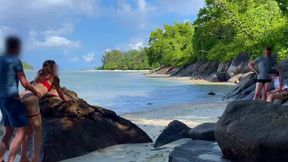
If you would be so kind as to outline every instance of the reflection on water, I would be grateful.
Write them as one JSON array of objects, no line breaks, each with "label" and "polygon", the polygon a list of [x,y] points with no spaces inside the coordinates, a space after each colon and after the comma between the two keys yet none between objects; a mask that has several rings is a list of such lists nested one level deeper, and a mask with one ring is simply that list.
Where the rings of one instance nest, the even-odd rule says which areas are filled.
[{"label": "reflection on water", "polygon": [[[119,113],[123,113],[140,111],[144,111],[148,109],[158,108],[186,103],[199,102],[205,101],[210,102],[221,99],[221,97],[232,87],[225,85],[193,85],[177,81],[155,78],[149,78],[144,76],[143,73],[137,72],[111,72],[81,71],[75,72],[61,72],[60,76],[62,85],[77,92],[80,97],[86,100],[91,104],[98,105],[111,109]],[[26,74],[31,81],[35,76],[36,72],[31,71]],[[217,96],[207,96],[206,94],[211,91],[216,92]]]}]

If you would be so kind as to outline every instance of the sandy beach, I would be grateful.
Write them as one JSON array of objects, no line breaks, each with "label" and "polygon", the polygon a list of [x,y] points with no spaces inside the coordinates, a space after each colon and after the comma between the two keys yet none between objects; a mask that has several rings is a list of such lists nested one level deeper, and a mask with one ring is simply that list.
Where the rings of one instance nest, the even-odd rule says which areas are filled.
[{"label": "sandy beach", "polygon": [[[121,115],[125,118],[129,119],[140,127],[155,141],[158,136],[168,123],[174,120],[178,120],[183,122],[189,126],[194,127],[199,124],[206,122],[216,122],[223,112],[227,103],[219,101],[220,102],[212,103],[207,102],[205,103],[195,103],[173,106],[165,108],[153,110],[145,112],[132,113]],[[158,149],[154,149],[152,143],[144,144],[131,144],[119,145],[99,150],[83,156],[63,161],[64,162],[115,162],[113,161],[122,162],[167,162],[169,154],[173,149],[175,147],[187,142],[192,139],[181,139],[183,140],[176,141],[170,144],[164,146]]]},{"label": "sandy beach", "polygon": [[189,84],[200,85],[237,85],[231,82],[212,82],[202,79],[194,79],[190,77],[178,77],[162,74],[148,74],[144,76],[147,76],[145,77],[155,78],[166,79],[171,80],[184,82]]}]

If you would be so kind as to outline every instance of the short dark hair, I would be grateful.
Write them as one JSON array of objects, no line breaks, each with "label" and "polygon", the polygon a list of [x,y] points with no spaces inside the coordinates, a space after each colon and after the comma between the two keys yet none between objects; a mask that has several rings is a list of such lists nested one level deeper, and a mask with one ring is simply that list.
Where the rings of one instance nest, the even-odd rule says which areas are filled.
[{"label": "short dark hair", "polygon": [[5,49],[7,53],[14,52],[15,50],[19,50],[21,47],[21,42],[20,38],[19,38],[16,36],[8,36],[5,41]]},{"label": "short dark hair", "polygon": [[270,52],[272,52],[272,47],[266,47],[265,49]]}]

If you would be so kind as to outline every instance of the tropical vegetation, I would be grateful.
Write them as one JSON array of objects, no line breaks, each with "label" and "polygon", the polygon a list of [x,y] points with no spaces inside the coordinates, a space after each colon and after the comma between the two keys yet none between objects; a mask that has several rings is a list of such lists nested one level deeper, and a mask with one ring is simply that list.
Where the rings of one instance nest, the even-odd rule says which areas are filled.
[{"label": "tropical vegetation", "polygon": [[285,59],[288,55],[288,0],[205,0],[206,6],[199,11],[198,17],[195,22],[176,23],[173,25],[166,25],[162,28],[157,29],[151,32],[148,46],[143,50],[133,53],[141,53],[142,66],[134,66],[140,60],[134,59],[126,59],[131,57],[131,51],[125,52],[115,50],[111,52],[116,54],[106,53],[103,58],[103,68],[122,68],[127,69],[151,68],[159,66],[171,66],[178,67],[193,63],[198,60],[212,60],[222,62],[228,62],[241,53],[248,53],[252,59],[262,54],[263,47],[272,47],[274,52],[278,54],[278,59]]}]

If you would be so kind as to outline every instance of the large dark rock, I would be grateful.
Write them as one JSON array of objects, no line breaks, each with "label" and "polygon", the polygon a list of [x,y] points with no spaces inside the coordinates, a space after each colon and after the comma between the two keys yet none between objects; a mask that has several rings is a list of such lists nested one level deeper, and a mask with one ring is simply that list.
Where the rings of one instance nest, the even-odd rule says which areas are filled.
[{"label": "large dark rock", "polygon": [[242,100],[248,100],[253,99],[255,92],[255,85],[256,87],[255,79],[258,77],[253,73],[248,73],[241,81],[241,82],[234,87],[231,91],[226,94],[225,99]]},{"label": "large dark rock", "polygon": [[232,77],[238,74],[245,73],[250,71],[248,65],[249,61],[249,57],[248,54],[244,53],[240,54],[239,56],[235,57],[231,63],[229,68],[228,68],[227,72],[230,77]]},{"label": "large dark rock", "polygon": [[215,143],[204,141],[199,141],[195,140],[179,146],[177,147],[170,153],[169,158],[169,162],[224,162],[227,160],[222,159],[222,155],[221,151],[218,146],[217,143]]},{"label": "large dark rock", "polygon": [[216,74],[218,81],[222,82],[226,81],[230,79],[230,77],[227,72],[228,69],[231,63],[229,62],[227,63],[223,63],[219,64]]},{"label": "large dark rock", "polygon": [[183,138],[189,138],[188,133],[188,132],[190,129],[188,126],[181,122],[176,120],[173,121],[168,124],[168,125],[162,132],[156,140],[155,144],[154,145],[155,148],[160,147],[164,145],[172,142],[175,141],[179,140]]},{"label": "large dark rock", "polygon": [[190,65],[182,67],[178,71],[173,74],[172,75],[172,76],[185,77],[190,77],[193,79],[202,79],[211,80],[213,75],[216,74],[219,63],[214,61],[209,62],[205,61],[202,61],[200,60]]},{"label": "large dark rock", "polygon": [[194,139],[195,140],[202,140],[211,141],[215,141],[214,131],[215,127],[216,124],[214,123],[205,123],[201,124],[197,126],[196,127],[191,129],[188,133],[190,138]]},{"label": "large dark rock", "polygon": [[42,162],[56,162],[61,160],[78,156],[106,147],[119,144],[132,143],[142,143],[153,142],[146,133],[131,122],[118,116],[115,112],[96,106],[89,105],[88,103],[83,100],[78,98],[76,93],[66,90],[63,91],[73,98],[74,102],[64,103],[59,97],[47,96],[40,101],[41,111],[43,119],[43,139]]},{"label": "large dark rock", "polygon": [[224,157],[233,161],[254,162],[284,162],[288,161],[288,119],[287,121],[288,113],[288,107],[284,106],[257,101],[236,101],[229,103],[224,113],[216,125],[215,130],[215,137],[224,155]]}]

